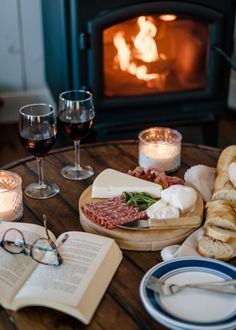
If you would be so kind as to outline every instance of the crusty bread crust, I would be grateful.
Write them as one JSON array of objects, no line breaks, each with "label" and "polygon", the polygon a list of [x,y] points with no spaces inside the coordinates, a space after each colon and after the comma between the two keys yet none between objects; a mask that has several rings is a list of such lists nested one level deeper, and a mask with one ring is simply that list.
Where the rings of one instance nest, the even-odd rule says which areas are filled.
[{"label": "crusty bread crust", "polygon": [[212,198],[212,200],[218,200],[222,199],[232,201],[236,201],[236,190],[232,183],[230,182],[228,174],[228,169],[230,164],[234,162],[236,162],[236,145],[232,145],[227,147],[226,147],[222,152],[218,160],[217,165],[217,171]]},{"label": "crusty bread crust", "polygon": [[207,202],[205,206],[207,210],[216,209],[228,208],[229,205],[233,205],[232,204],[230,201],[224,200],[213,200],[215,201],[211,201]]},{"label": "crusty bread crust", "polygon": [[206,206],[206,219],[203,227],[207,227],[208,225],[212,225],[217,226],[221,228],[229,230],[236,231],[236,211],[234,207],[232,206],[230,202],[223,200],[220,200],[216,201],[212,201],[207,203]]}]

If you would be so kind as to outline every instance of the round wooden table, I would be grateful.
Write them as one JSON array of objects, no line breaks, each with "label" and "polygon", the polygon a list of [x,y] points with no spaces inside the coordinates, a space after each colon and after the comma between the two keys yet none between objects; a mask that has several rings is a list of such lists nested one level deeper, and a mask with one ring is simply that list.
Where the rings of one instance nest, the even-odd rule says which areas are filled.
[{"label": "round wooden table", "polygon": [[[90,324],[86,326],[76,319],[57,311],[40,307],[28,307],[17,312],[1,310],[0,319],[0,329],[42,330],[65,329],[127,329],[167,329],[153,320],[143,307],[139,295],[139,285],[143,276],[147,271],[161,260],[159,252],[149,252],[127,251],[123,250],[123,259],[96,312]],[[81,181],[71,181],[62,177],[61,172],[62,167],[74,161],[74,149],[70,147],[54,150],[45,158],[44,165],[45,178],[52,182],[56,182],[60,188],[60,193],[55,197],[45,200],[32,199],[24,195],[24,214],[21,221],[43,225],[42,216],[44,212],[47,216],[49,229],[57,236],[63,232],[74,230],[78,231],[83,230],[79,222],[78,201],[81,194],[93,181],[96,176],[106,168],[112,168],[124,172],[136,167],[138,163],[138,141],[116,141],[82,145],[81,150],[81,162],[92,166],[95,171],[94,177]],[[184,173],[190,166],[202,164],[215,167],[221,150],[204,146],[188,144],[184,144],[182,150],[182,160],[180,169],[173,174],[183,178]],[[2,167],[18,173],[22,177],[23,187],[37,180],[37,165],[34,157],[29,157]]]}]

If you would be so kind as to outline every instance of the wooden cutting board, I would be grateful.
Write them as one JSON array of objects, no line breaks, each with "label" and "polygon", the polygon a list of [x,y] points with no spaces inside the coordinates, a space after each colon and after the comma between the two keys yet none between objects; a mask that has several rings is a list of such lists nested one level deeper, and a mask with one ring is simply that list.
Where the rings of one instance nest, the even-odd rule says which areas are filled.
[{"label": "wooden cutting board", "polygon": [[[92,186],[89,186],[82,194],[79,200],[79,205],[80,221],[83,228],[86,232],[97,234],[110,237],[116,240],[117,243],[121,249],[143,251],[157,251],[169,245],[176,244],[181,242],[192,233],[195,229],[201,225],[202,221],[204,206],[203,201],[199,192],[195,208],[192,212],[187,212],[177,219],[169,219],[160,222],[160,228],[150,229],[123,229],[125,228],[108,229],[95,223],[83,214],[81,210],[81,206],[89,202],[95,202],[102,199],[95,199],[91,198]],[[173,226],[174,221],[176,224],[183,223],[179,226]]]}]

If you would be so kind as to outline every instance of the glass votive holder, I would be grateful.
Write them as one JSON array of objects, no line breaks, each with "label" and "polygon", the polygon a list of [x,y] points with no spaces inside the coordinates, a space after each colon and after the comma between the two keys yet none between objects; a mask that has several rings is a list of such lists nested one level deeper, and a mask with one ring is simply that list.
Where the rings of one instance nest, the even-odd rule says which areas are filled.
[{"label": "glass votive holder", "polygon": [[22,187],[22,181],[21,177],[17,174],[13,172],[5,170],[0,170],[0,221],[16,221],[20,219],[23,215],[23,208]]},{"label": "glass votive holder", "polygon": [[182,135],[176,130],[170,128],[164,127],[153,127],[144,130],[139,133],[139,165],[145,169],[150,168],[160,168],[164,169],[166,173],[171,173],[175,171],[179,168],[181,161],[181,145]]}]

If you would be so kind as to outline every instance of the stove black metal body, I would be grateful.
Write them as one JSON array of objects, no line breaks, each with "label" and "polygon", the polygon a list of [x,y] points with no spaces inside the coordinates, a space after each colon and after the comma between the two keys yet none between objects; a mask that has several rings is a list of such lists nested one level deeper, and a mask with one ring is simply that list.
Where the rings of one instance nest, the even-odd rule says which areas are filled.
[{"label": "stove black metal body", "polygon": [[45,38],[46,71],[48,82],[55,97],[63,90],[85,88],[93,92],[96,112],[95,139],[133,138],[137,137],[137,132],[148,126],[176,126],[201,124],[204,129],[207,144],[215,145],[217,133],[217,115],[226,108],[230,68],[217,49],[221,49],[230,56],[233,48],[234,0],[162,1],[147,1],[123,0],[82,1],[78,0],[64,1],[43,0],[43,10]]}]

